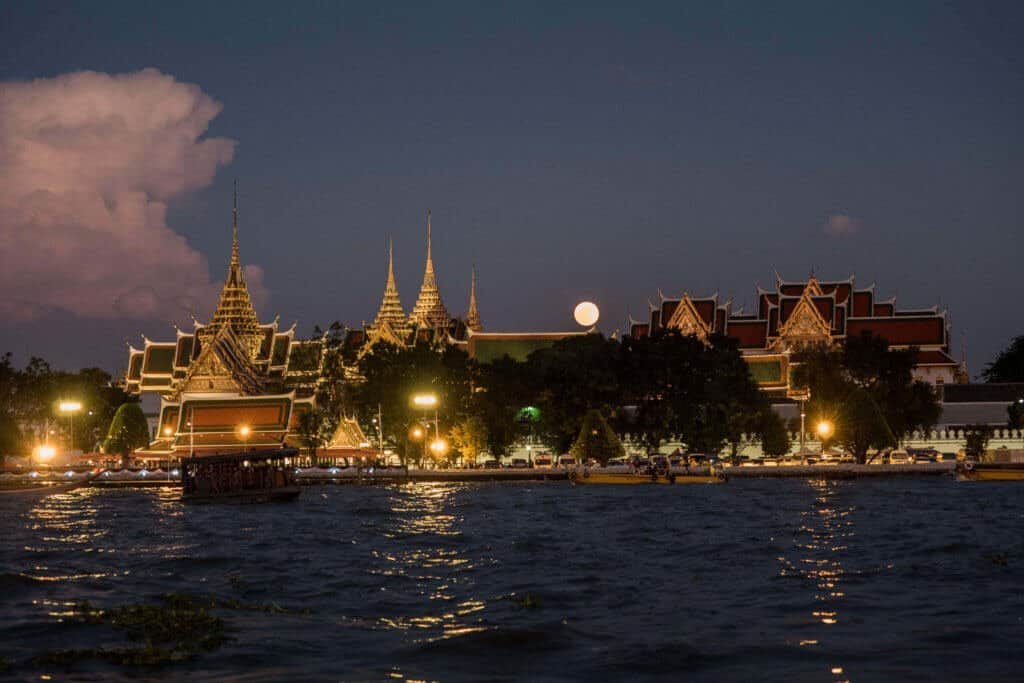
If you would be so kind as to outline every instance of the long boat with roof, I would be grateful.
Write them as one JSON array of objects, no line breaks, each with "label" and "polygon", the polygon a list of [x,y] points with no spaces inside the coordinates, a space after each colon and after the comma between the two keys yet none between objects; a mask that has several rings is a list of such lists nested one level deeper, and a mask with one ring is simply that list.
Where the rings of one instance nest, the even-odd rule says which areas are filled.
[{"label": "long boat with roof", "polygon": [[293,462],[299,450],[292,448],[258,450],[220,455],[206,455],[182,459],[182,500],[190,502],[225,502],[229,503],[268,502],[293,500],[299,496],[301,490],[295,478]]}]

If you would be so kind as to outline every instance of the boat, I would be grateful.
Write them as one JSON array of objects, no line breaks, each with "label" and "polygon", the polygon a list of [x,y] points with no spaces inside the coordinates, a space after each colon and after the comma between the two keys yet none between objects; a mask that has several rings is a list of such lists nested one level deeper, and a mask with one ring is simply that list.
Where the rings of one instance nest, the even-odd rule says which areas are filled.
[{"label": "boat", "polygon": [[88,485],[107,470],[100,469],[95,471],[88,477],[82,480],[61,484],[52,484],[45,482],[28,486],[8,487],[0,487],[0,495],[13,498],[24,499],[40,498],[51,495],[68,492],[81,487]]},{"label": "boat", "polygon": [[957,463],[955,472],[957,480],[962,481],[1024,481],[1024,462],[977,463],[968,461]]},{"label": "boat", "polygon": [[688,472],[678,473],[666,472],[646,473],[620,472],[598,472],[584,469],[569,472],[569,481],[575,485],[637,485],[646,484],[650,485],[693,484],[699,483],[708,484],[723,483],[728,480],[723,474],[712,471],[706,473]]},{"label": "boat", "polygon": [[182,502],[216,502],[235,503],[268,502],[293,500],[299,496],[301,490],[289,461],[298,455],[298,448],[279,448],[278,449],[254,450],[238,453],[207,455],[184,458],[181,463],[182,483]]}]

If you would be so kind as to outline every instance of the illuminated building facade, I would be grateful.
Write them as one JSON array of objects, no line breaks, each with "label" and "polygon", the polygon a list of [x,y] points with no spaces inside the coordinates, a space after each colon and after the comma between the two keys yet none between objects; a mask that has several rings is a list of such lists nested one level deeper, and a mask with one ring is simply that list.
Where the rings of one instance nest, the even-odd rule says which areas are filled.
[{"label": "illuminated building facade", "polygon": [[813,344],[836,345],[851,337],[869,334],[885,339],[893,349],[914,349],[914,376],[935,385],[966,381],[966,368],[950,356],[949,327],[946,312],[935,307],[927,309],[897,309],[894,298],[882,300],[877,297],[874,285],[858,290],[853,276],[843,281],[822,282],[812,275],[807,281],[785,281],[778,277],[774,290],[757,289],[757,310],[751,313],[734,309],[730,301],[720,302],[718,295],[698,299],[685,294],[678,298],[660,297],[660,306],[650,306],[649,320],[630,320],[630,333],[634,338],[654,334],[663,329],[673,329],[707,340],[711,335],[719,334],[736,340],[755,380],[768,393],[783,395],[790,389],[791,356],[802,347]]},{"label": "illuminated building facade", "polygon": [[214,315],[208,324],[195,323],[193,332],[177,331],[175,342],[154,342],[144,338],[143,349],[130,347],[125,387],[130,394],[159,393],[161,404],[155,441],[136,455],[152,458],[178,458],[193,452],[197,454],[299,444],[294,431],[303,412],[314,409],[314,393],[321,374],[324,357],[324,340],[296,341],[294,327],[281,331],[277,319],[268,324],[258,322],[240,264],[236,202],[234,210],[232,253],[227,275]]}]

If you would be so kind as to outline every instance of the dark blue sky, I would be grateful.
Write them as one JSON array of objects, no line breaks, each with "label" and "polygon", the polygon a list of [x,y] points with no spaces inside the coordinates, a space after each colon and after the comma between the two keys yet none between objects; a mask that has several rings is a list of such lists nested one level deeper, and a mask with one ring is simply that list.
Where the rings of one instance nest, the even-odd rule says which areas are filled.
[{"label": "dark blue sky", "polygon": [[[572,329],[571,306],[584,297],[600,303],[605,331],[622,326],[628,312],[641,317],[659,287],[667,294],[715,292],[752,305],[755,283],[770,286],[775,268],[786,278],[855,276],[905,307],[949,306],[957,351],[964,336],[973,374],[1016,334],[1024,333],[1021,218],[1024,13],[1012,3],[726,3],[714,8],[671,3],[590,7],[550,3],[368,4],[308,3],[25,3],[0,7],[0,81],[42,78],[82,69],[119,73],[151,67],[198,87],[224,105],[209,133],[238,141],[235,158],[208,187],[174,203],[167,223],[207,256],[218,279],[229,255],[231,178],[239,177],[243,260],[263,266],[271,299],[260,316],[298,322],[301,332],[337,319],[355,326],[375,313],[383,287],[385,235],[394,235],[398,281],[405,307],[412,307],[422,274],[424,212],[433,208],[437,275],[449,310],[465,311],[471,264],[478,266],[481,315],[491,330]],[[62,367],[123,365],[125,339],[174,337],[164,321],[99,320],[56,314],[2,327],[0,349],[41,354]],[[837,237],[825,233],[826,221],[837,215],[853,217],[857,230]]]}]

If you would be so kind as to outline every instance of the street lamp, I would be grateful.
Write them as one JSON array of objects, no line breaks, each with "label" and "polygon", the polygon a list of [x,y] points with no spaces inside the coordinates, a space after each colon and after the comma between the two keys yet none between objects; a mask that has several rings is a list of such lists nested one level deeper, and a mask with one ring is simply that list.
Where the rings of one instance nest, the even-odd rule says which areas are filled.
[{"label": "street lamp", "polygon": [[241,437],[243,441],[243,449],[246,449],[247,447],[248,438],[251,432],[251,428],[247,425],[242,424],[238,429],[238,432]]},{"label": "street lamp", "polygon": [[425,435],[424,430],[421,426],[417,424],[410,428],[408,435],[408,440],[414,443],[418,444],[422,442]]},{"label": "street lamp", "polygon": [[66,413],[69,417],[69,451],[74,449],[73,417],[74,413],[82,410],[82,403],[78,401],[61,401],[58,406],[59,412]]},{"label": "street lamp", "polygon": [[448,445],[442,438],[437,438],[431,442],[430,447],[431,451],[436,459],[440,460],[448,453]]},{"label": "street lamp", "polygon": [[48,444],[44,444],[37,447],[36,451],[37,459],[41,462],[53,458],[56,453],[56,449]]},{"label": "street lamp", "polygon": [[816,432],[821,442],[821,450],[823,457],[827,440],[833,435],[834,429],[834,424],[828,420],[820,420],[816,426]]},{"label": "street lamp", "polygon": [[434,408],[435,412],[435,438],[440,440],[439,431],[439,424],[438,413],[439,399],[436,394],[417,394],[413,396],[413,403],[417,408],[425,409]]}]

